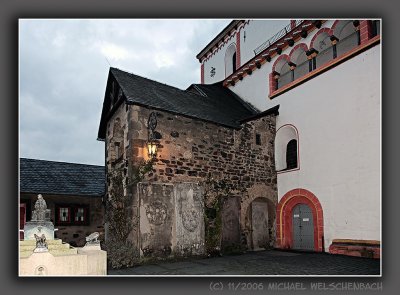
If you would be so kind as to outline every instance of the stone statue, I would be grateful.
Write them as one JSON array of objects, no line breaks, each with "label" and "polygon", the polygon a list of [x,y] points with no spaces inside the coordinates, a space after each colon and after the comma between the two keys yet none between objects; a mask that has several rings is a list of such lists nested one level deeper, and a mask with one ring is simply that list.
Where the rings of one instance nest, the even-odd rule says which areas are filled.
[{"label": "stone statue", "polygon": [[99,233],[97,232],[95,232],[86,237],[86,245],[95,245],[101,243],[98,241]]},{"label": "stone statue", "polygon": [[46,242],[46,238],[44,234],[41,235],[41,236],[34,234],[34,236],[36,240],[36,247],[34,251],[35,252],[47,252],[48,250],[47,244]]},{"label": "stone statue", "polygon": [[32,212],[32,216],[31,221],[26,222],[24,228],[24,240],[33,240],[38,239],[34,235],[40,236],[45,235],[47,239],[52,240],[54,239],[54,226],[50,219],[50,209],[47,209],[47,205],[46,202],[41,194],[39,194],[34,206],[34,210]]},{"label": "stone statue", "polygon": [[44,221],[49,220],[50,215],[49,211],[51,210],[47,209],[47,205],[41,194],[38,195],[38,199],[35,203],[34,208],[35,208],[32,213],[32,221]]}]

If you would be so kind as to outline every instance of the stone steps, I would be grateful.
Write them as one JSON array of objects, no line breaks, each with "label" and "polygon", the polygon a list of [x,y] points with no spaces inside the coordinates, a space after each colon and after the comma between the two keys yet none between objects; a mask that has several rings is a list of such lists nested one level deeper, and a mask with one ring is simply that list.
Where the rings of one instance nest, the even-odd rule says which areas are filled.
[{"label": "stone steps", "polygon": [[[61,239],[57,239],[55,240],[47,240],[46,242],[48,246],[49,253],[53,254],[54,256],[69,255],[73,255],[77,254],[77,249],[72,247],[67,243],[63,243]],[[23,241],[20,241],[19,246],[19,248],[20,258],[29,257],[33,252],[36,247],[36,241],[34,240],[27,240]]]},{"label": "stone steps", "polygon": [[[36,246],[36,240],[32,239],[33,240],[25,240],[19,241],[20,246],[23,245],[31,245]],[[62,240],[60,239],[55,239],[51,240],[46,240],[46,242],[48,245],[52,244],[50,245],[59,244],[63,244]]]}]

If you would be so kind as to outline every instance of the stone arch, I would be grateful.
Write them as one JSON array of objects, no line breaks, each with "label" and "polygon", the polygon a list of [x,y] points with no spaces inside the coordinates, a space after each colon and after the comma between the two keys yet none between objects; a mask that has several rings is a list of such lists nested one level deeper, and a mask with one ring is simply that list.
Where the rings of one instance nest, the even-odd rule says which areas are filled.
[{"label": "stone arch", "polygon": [[349,32],[354,32],[355,30],[352,20],[338,20],[337,22],[336,20],[332,27],[332,34],[339,38],[339,41],[344,38],[348,36],[351,33]]},{"label": "stone arch", "polygon": [[317,44],[317,42],[324,40],[327,38],[328,38],[333,35],[333,30],[328,28],[323,28],[319,30],[313,37],[310,44],[310,48],[314,48],[319,51],[321,50]]},{"label": "stone arch", "polygon": [[322,207],[317,197],[311,192],[305,189],[298,188],[296,189],[292,189],[283,196],[277,206],[277,241],[276,243],[278,248],[285,249],[291,249],[293,246],[293,240],[292,235],[293,231],[292,226],[292,212],[294,207],[299,204],[306,204],[311,208],[314,221],[314,250],[317,252],[324,252],[324,236],[323,213]]},{"label": "stone arch", "polygon": [[279,73],[283,66],[289,62],[290,62],[290,59],[288,55],[286,54],[282,54],[284,55],[279,56],[276,60],[273,65],[272,69],[273,73],[274,71]]},{"label": "stone arch", "polygon": [[275,237],[276,209],[277,198],[276,191],[272,188],[264,184],[255,184],[247,191],[247,195],[242,199],[241,206],[240,219],[240,223],[241,231],[246,237],[247,242],[249,242],[248,224],[246,224],[247,216],[249,209],[251,205],[254,201],[259,200],[267,202],[268,206],[268,214],[270,233],[270,239],[272,246],[275,241]]},{"label": "stone arch", "polygon": [[291,51],[289,55],[290,61],[296,64],[298,64],[297,60],[302,52],[304,52],[304,53],[308,51],[308,47],[305,43],[301,43],[301,44],[296,45]]}]

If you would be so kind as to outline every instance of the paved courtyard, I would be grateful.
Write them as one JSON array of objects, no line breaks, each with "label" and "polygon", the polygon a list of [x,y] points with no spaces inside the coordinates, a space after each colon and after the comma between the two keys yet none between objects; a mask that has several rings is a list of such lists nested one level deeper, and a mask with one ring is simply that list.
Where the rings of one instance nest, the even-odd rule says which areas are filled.
[{"label": "paved courtyard", "polygon": [[219,257],[199,259],[192,259],[176,262],[161,262],[157,264],[144,265],[126,269],[116,270],[109,270],[107,275],[216,275],[380,275],[380,261],[375,259],[364,258],[318,253],[289,252],[273,250],[269,251],[250,252],[240,255],[234,255]]}]

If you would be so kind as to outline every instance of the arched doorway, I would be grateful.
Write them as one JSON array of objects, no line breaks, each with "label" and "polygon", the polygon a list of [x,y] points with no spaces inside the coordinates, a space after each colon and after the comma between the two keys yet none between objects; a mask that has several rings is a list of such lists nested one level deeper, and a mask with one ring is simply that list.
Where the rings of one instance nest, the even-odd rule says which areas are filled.
[{"label": "arched doorway", "polygon": [[[323,221],[323,212],[322,207],[317,197],[309,191],[304,189],[298,188],[289,191],[282,197],[277,207],[277,247],[284,249],[291,249],[312,250],[318,252],[322,252],[324,248],[323,241],[324,234]],[[297,238],[304,239],[308,239],[302,245]],[[304,228],[303,233],[299,230]],[[296,235],[297,240],[293,237]]]}]

